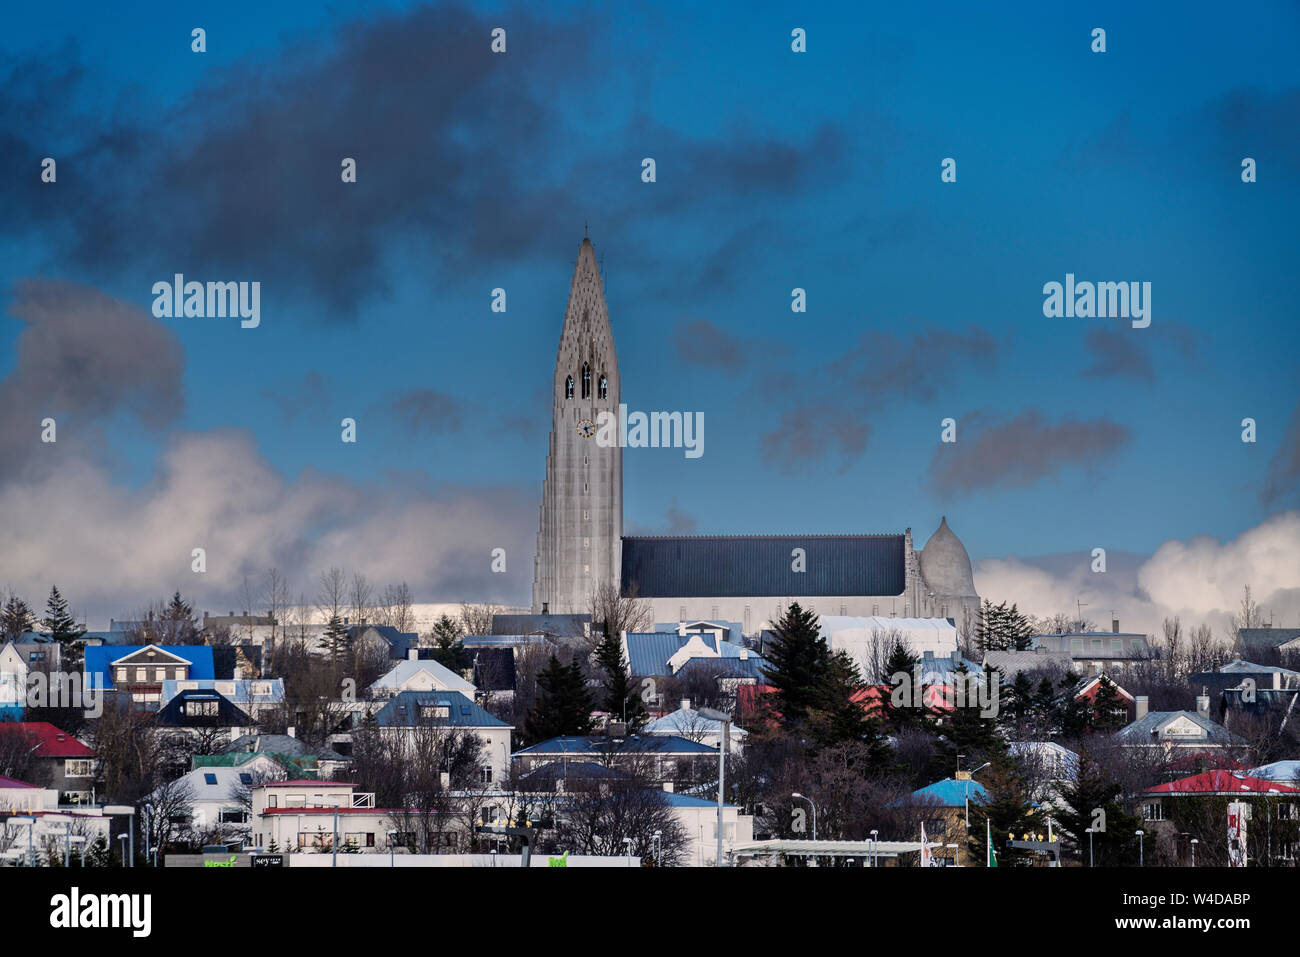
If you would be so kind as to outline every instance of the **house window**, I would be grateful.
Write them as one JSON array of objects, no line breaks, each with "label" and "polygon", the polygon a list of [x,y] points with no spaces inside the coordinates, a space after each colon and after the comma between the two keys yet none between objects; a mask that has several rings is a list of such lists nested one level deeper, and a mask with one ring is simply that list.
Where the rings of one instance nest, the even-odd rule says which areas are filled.
[{"label": "house window", "polygon": [[1143,649],[1142,641],[1139,639],[1132,639],[1132,651],[1135,656],[1140,655]]},{"label": "house window", "polygon": [[139,666],[136,670],[136,682],[147,682],[147,669]]},{"label": "house window", "polygon": [[1143,805],[1142,814],[1144,820],[1149,821],[1164,821],[1163,805],[1159,802],[1151,802]]},{"label": "house window", "polygon": [[450,707],[444,704],[428,705],[423,704],[419,706],[419,712],[421,717],[427,719],[447,719],[450,715]]},{"label": "house window", "polygon": [[1083,651],[1083,641],[1080,639],[1070,639],[1070,653],[1073,658],[1081,655]]},{"label": "house window", "polygon": [[219,714],[218,702],[214,700],[192,700],[185,702],[185,714],[190,717],[215,717]]},{"label": "house window", "polygon": [[278,806],[278,795],[270,794],[268,797],[268,802],[267,806],[273,808]]},{"label": "house window", "polygon": [[1092,643],[1091,645],[1093,653],[1101,653],[1103,645],[1102,639],[1097,639],[1092,639]]},{"label": "house window", "polygon": [[225,809],[220,812],[219,819],[220,823],[225,824],[240,824],[247,823],[248,817],[244,811],[240,809]]},{"label": "house window", "polygon": [[1112,653],[1119,655],[1123,655],[1123,639],[1116,638],[1111,640]]},{"label": "house window", "polygon": [[480,768],[481,779],[481,783],[485,784],[489,784],[492,782],[493,772],[491,766],[484,766]]},{"label": "house window", "polygon": [[214,786],[218,784],[215,773],[205,773],[204,775],[205,785]]},{"label": "house window", "polygon": [[65,765],[65,777],[88,777],[92,776],[92,761],[83,759],[73,759],[67,761]]}]

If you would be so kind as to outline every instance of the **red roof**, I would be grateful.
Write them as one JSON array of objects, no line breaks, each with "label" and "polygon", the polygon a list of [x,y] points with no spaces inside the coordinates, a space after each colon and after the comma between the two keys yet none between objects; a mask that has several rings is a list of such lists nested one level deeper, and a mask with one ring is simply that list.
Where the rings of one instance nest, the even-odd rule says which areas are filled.
[{"label": "red roof", "polygon": [[95,758],[95,752],[77,739],[48,722],[0,722],[0,733],[23,733],[34,747],[36,756],[43,758]]},{"label": "red roof", "polygon": [[1300,788],[1225,770],[1213,770],[1146,789],[1144,793],[1155,794],[1185,793],[1231,795],[1235,794],[1300,793]]},{"label": "red roof", "polygon": [[0,789],[35,789],[37,786],[6,777],[0,775]]},{"label": "red roof", "polygon": [[312,787],[323,788],[346,787],[355,787],[356,783],[330,780],[295,779],[282,781],[267,781],[257,786],[264,787]]}]

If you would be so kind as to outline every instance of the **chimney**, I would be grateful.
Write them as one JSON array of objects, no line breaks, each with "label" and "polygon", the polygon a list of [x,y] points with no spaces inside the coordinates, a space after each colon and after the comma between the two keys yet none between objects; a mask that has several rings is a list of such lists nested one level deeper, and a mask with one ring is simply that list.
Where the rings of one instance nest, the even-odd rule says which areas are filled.
[{"label": "chimney", "polygon": [[1112,618],[1112,634],[1119,634],[1119,620],[1116,618]]},{"label": "chimney", "polygon": [[1144,695],[1140,695],[1136,697],[1135,710],[1135,720],[1140,721],[1148,714],[1149,700],[1148,696]]},{"label": "chimney", "polygon": [[674,789],[674,783],[671,781],[667,781],[663,783],[663,790],[668,793],[673,793]]},{"label": "chimney", "polygon": [[1197,704],[1197,715],[1206,719],[1210,719],[1210,699],[1208,694],[1203,694],[1197,696],[1196,702]]},{"label": "chimney", "polygon": [[287,736],[291,738],[296,738],[296,726],[289,726],[286,732]]},{"label": "chimney", "polygon": [[688,698],[682,698],[680,704],[681,710],[689,710],[691,705],[691,700]]},{"label": "chimney", "polygon": [[542,602],[542,614],[544,615],[549,614],[549,602]]},{"label": "chimney", "polygon": [[407,656],[409,660],[414,661],[419,660],[419,652],[418,647],[412,647],[408,649]]}]

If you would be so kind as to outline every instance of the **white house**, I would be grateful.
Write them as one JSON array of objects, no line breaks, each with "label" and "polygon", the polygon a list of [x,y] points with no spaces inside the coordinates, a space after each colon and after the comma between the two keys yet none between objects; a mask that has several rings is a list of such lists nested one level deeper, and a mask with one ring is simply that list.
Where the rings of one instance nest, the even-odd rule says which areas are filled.
[{"label": "white house", "polygon": [[[640,733],[655,735],[673,735],[704,744],[715,749],[719,748],[722,734],[722,723],[715,719],[707,718],[692,707],[689,699],[683,699],[679,709],[648,723]],[[742,752],[748,732],[732,724],[728,731],[730,753]]]},{"label": "white house", "polygon": [[[674,816],[685,833],[687,840],[686,852],[680,862],[686,866],[712,867],[716,861],[717,839],[717,802],[683,794],[668,792],[665,796]],[[728,853],[739,844],[751,843],[753,839],[753,817],[740,812],[739,806],[724,805],[722,834],[724,862]]]},{"label": "white house", "polygon": [[851,656],[864,676],[871,680],[878,666],[884,663],[895,637],[903,639],[913,656],[922,657],[926,651],[936,658],[952,657],[958,650],[958,636],[956,626],[946,618],[910,618],[871,616],[822,616],[820,620],[821,635],[827,642],[832,652],[845,651]]},{"label": "white house", "polygon": [[401,661],[369,687],[370,694],[375,697],[391,697],[406,691],[428,692],[437,691],[457,691],[473,701],[476,689],[472,683],[436,661],[418,659],[418,649],[410,649],[407,658]]}]

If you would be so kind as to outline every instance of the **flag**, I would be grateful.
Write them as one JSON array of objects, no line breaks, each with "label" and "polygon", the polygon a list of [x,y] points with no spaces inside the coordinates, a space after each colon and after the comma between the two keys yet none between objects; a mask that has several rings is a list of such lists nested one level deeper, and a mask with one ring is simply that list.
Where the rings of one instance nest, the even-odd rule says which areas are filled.
[{"label": "flag", "polygon": [[987,867],[997,867],[998,865],[996,857],[996,853],[993,846],[991,836],[991,827],[989,819],[986,817],[986,834],[987,856]]},{"label": "flag", "polygon": [[934,866],[932,856],[926,834],[923,821],[921,827],[921,838],[920,867],[929,867]]}]

